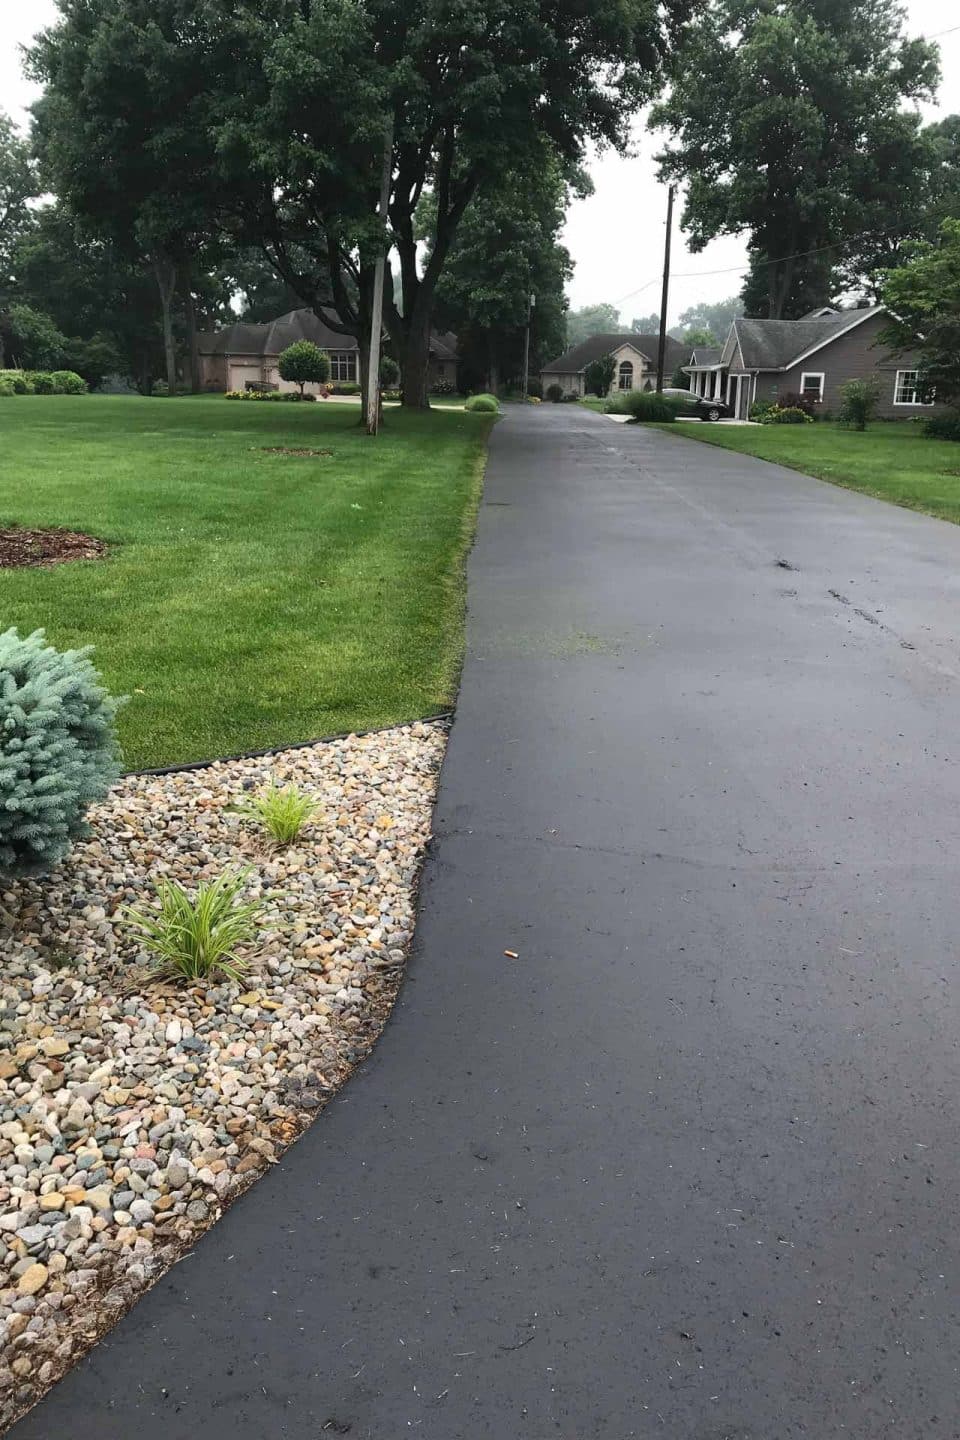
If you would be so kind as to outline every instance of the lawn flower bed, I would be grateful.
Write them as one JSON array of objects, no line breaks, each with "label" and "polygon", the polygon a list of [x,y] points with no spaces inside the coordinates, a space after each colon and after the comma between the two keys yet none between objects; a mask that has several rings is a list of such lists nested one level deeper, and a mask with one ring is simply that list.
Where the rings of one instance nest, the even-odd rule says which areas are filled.
[{"label": "lawn flower bed", "polygon": [[[0,996],[0,1393],[0,1421],[4,1428],[70,1366],[308,1124],[372,1045],[393,1003],[413,926],[415,893],[445,740],[442,724],[419,724],[166,776],[127,776],[91,814],[92,833],[46,878],[8,883],[0,899],[7,914]],[[243,896],[261,905],[256,941],[241,954],[242,981],[185,985],[159,979],[122,913],[127,906],[149,909],[157,877],[180,881],[190,892],[232,867],[248,867]],[[319,811],[289,848],[276,848],[236,804],[272,783],[295,786],[318,801]]]}]

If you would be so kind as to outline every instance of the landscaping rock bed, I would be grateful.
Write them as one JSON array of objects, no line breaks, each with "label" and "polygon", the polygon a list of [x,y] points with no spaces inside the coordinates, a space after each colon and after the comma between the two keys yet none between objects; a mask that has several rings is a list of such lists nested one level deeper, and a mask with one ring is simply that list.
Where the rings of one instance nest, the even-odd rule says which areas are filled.
[{"label": "landscaping rock bed", "polygon": [[[393,1004],[413,926],[415,893],[445,740],[442,724],[416,725],[166,776],[127,776],[91,815],[93,834],[47,879],[12,884],[0,898],[15,926],[2,932],[4,956],[0,987],[0,1428],[5,1428],[72,1364],[308,1124],[374,1042]],[[165,875],[187,886],[249,864],[246,894],[263,902],[260,942],[242,983],[184,987],[156,980],[119,919],[123,905],[150,905],[150,879]],[[317,795],[324,813],[287,850],[276,850],[228,806],[273,778]]]}]

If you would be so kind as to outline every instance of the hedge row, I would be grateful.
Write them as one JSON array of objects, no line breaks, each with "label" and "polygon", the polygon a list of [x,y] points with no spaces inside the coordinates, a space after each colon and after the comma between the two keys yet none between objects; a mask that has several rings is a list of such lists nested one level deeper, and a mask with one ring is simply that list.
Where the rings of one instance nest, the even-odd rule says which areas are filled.
[{"label": "hedge row", "polygon": [[0,397],[37,394],[85,394],[88,388],[86,383],[78,373],[68,370],[44,371],[3,370],[0,373]]}]

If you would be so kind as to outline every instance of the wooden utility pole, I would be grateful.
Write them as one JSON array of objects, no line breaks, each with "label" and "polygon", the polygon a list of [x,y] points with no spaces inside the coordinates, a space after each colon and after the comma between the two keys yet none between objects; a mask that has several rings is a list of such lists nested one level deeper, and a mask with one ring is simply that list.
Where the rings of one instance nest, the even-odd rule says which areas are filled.
[{"label": "wooden utility pole", "polygon": [[524,400],[528,399],[529,379],[529,364],[531,329],[532,312],[536,304],[536,295],[531,293],[528,299],[528,306],[525,333],[522,392]]},{"label": "wooden utility pole", "polygon": [[391,113],[387,120],[385,128],[383,161],[379,205],[379,215],[383,228],[383,243],[375,265],[371,326],[371,335],[367,394],[367,410],[366,427],[368,435],[377,435],[379,428],[381,407],[380,388],[380,371],[383,304],[387,249],[387,233],[389,198],[392,176],[393,118]]},{"label": "wooden utility pole", "polygon": [[657,369],[657,392],[661,392],[663,388],[665,361],[667,325],[667,312],[669,293],[672,227],[675,188],[672,183],[668,189],[668,198],[665,247],[659,337]]}]

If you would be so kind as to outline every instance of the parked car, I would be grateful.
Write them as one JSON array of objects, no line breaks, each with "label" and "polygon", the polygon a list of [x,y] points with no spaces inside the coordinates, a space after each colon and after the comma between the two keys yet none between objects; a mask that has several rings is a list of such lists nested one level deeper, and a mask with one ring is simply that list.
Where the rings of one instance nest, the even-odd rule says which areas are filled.
[{"label": "parked car", "polygon": [[697,418],[707,421],[715,421],[731,415],[731,408],[724,401],[702,397],[689,391],[677,388],[665,388],[662,394],[675,405],[681,418]]}]

